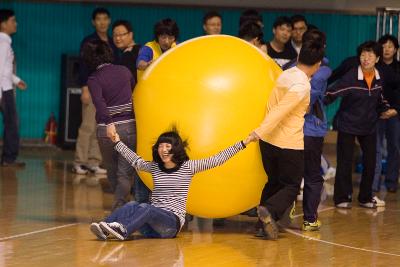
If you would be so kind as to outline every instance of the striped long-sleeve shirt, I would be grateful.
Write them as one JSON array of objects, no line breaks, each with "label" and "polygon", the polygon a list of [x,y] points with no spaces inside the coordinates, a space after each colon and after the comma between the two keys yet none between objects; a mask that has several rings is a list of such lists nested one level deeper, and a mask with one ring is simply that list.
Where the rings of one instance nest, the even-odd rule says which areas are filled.
[{"label": "striped long-sleeve shirt", "polygon": [[154,187],[152,192],[151,203],[154,206],[174,213],[179,218],[181,227],[182,227],[185,221],[186,205],[190,183],[192,178],[196,173],[210,169],[221,165],[245,147],[243,143],[239,142],[231,146],[215,155],[208,158],[197,160],[190,160],[186,161],[174,171],[172,172],[160,168],[159,164],[153,161],[145,161],[143,159],[121,142],[117,142],[115,148],[136,170],[148,172],[152,174]]}]

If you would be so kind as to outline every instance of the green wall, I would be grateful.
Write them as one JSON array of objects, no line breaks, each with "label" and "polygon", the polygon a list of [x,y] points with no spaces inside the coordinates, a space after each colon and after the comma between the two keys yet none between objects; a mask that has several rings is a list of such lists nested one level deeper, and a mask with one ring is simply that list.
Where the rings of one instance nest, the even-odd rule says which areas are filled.
[{"label": "green wall", "polygon": [[[58,118],[60,95],[60,75],[61,53],[77,54],[80,42],[84,36],[90,34],[93,30],[91,26],[91,11],[97,6],[93,4],[67,3],[36,3],[16,1],[5,1],[0,8],[12,8],[16,13],[18,24],[18,33],[12,38],[17,61],[18,75],[28,83],[29,89],[24,92],[18,91],[17,102],[20,121],[21,137],[26,138],[42,138],[46,121],[53,111]],[[344,58],[355,53],[356,46],[366,40],[375,38],[375,29],[376,17],[371,15],[353,15],[318,13],[304,13],[308,21],[326,32],[328,40],[327,53],[332,67],[336,67]],[[135,38],[138,43],[143,43],[151,39],[153,26],[156,21],[165,17],[171,17],[177,21],[181,31],[181,41],[202,35],[202,16],[207,9],[182,7],[133,6],[129,5],[103,5],[110,10],[113,19],[128,19],[134,25]],[[223,17],[223,34],[237,35],[239,17],[242,10],[236,9],[219,9]],[[294,14],[290,12],[263,11],[266,41],[272,37],[272,23],[277,16]],[[333,114],[337,105],[333,105],[327,109],[330,118]]]}]

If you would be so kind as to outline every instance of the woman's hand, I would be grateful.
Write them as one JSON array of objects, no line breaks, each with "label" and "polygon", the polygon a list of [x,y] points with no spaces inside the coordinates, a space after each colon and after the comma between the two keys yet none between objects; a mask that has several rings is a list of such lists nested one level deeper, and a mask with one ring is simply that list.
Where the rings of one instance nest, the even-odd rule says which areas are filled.
[{"label": "woman's hand", "polygon": [[116,131],[115,125],[112,123],[106,126],[107,128],[107,137],[108,137],[114,142],[120,141],[119,136]]},{"label": "woman's hand", "polygon": [[154,60],[152,60],[148,62],[144,61],[145,60],[140,60],[138,64],[138,67],[136,67],[140,70],[144,70],[143,71],[149,67],[150,65],[153,61]]},{"label": "woman's hand", "polygon": [[249,143],[257,141],[260,139],[258,135],[254,132],[253,132],[251,133],[250,133],[248,137],[244,140],[243,141],[244,145],[246,145],[246,147]]},{"label": "woman's hand", "polygon": [[116,134],[111,138],[114,143],[116,143],[120,141],[120,138],[118,133],[114,133]]},{"label": "woman's hand", "polygon": [[90,105],[91,99],[90,93],[88,87],[88,86],[84,86],[82,87],[81,100],[82,104],[88,105],[89,103]]},{"label": "woman's hand", "polygon": [[382,113],[381,114],[380,118],[383,119],[388,119],[397,115],[397,111],[394,109],[390,109]]}]

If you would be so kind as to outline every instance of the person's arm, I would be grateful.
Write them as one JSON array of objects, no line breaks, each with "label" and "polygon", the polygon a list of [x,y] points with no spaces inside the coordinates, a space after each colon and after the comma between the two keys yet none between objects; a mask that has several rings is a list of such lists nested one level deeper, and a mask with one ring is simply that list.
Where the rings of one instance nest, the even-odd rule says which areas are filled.
[{"label": "person's arm", "polygon": [[307,85],[303,84],[294,84],[288,91],[285,95],[279,102],[279,103],[270,110],[259,127],[253,131],[260,137],[260,138],[272,132],[276,127],[287,115],[289,113],[296,107],[309,92],[307,89]]},{"label": "person's arm", "polygon": [[389,66],[384,63],[383,63],[378,66],[380,68],[377,68],[381,77],[383,89],[383,97],[387,100],[388,100],[391,108],[395,109],[398,114],[400,114],[400,75],[399,75]]},{"label": "person's arm", "polygon": [[112,123],[112,119],[108,111],[106,102],[103,96],[103,90],[102,88],[95,77],[91,76],[88,80],[88,86],[92,100],[93,103],[96,109],[96,116],[98,119],[98,123],[103,123],[107,125]]},{"label": "person's arm", "polygon": [[140,171],[151,172],[151,168],[152,162],[146,161],[144,160],[133,151],[127,147],[124,143],[120,141],[118,136],[118,140],[116,143],[114,147],[114,149],[122,155],[130,164],[132,166],[137,170]]},{"label": "person's arm", "polygon": [[192,170],[193,174],[213,168],[221,165],[241,150],[245,148],[246,147],[245,142],[241,141],[214,155],[210,157],[204,159],[194,160],[189,160],[188,163],[190,169]]},{"label": "person's arm", "polygon": [[7,44],[5,43],[0,43],[0,77],[2,77],[5,69],[5,61],[8,51],[9,48]]},{"label": "person's arm", "polygon": [[193,173],[193,174],[216,167],[221,165],[241,150],[245,148],[249,143],[257,141],[259,138],[255,135],[252,132],[247,138],[222,151],[215,155],[205,159],[195,160],[189,160],[188,162],[189,166]]},{"label": "person's arm", "polygon": [[[5,65],[6,61],[5,60],[7,56],[11,49],[9,45],[5,43],[0,43],[0,77],[2,77],[5,69]],[[17,86],[19,89],[24,90],[28,87],[27,86],[26,83],[19,78],[19,77],[14,74],[12,74],[12,80],[13,84]]]},{"label": "person's arm", "polygon": [[344,97],[349,94],[350,90],[354,87],[351,85],[355,83],[351,80],[354,80],[354,77],[350,77],[353,75],[357,75],[358,74],[351,72],[353,71],[350,71],[336,83],[332,86],[328,88],[323,100],[324,105],[328,105],[332,103],[339,97]]},{"label": "person's arm", "polygon": [[141,70],[145,70],[152,62],[153,58],[153,52],[151,48],[147,46],[143,46],[139,51],[138,57],[137,60],[137,69]]},{"label": "person's arm", "polygon": [[397,114],[400,114],[400,74],[398,75],[395,74],[394,79],[392,86],[393,92],[393,99],[394,97],[393,105],[391,105],[397,112]]},{"label": "person's arm", "polygon": [[352,57],[347,58],[341,62],[341,63],[337,68],[333,70],[332,75],[329,77],[328,82],[328,86],[329,86],[339,80],[351,69],[358,66],[359,65],[359,61],[357,57],[356,56],[352,56]]},{"label": "person's arm", "polygon": [[87,85],[83,86],[82,85],[81,91],[81,95],[80,99],[82,104],[88,105],[92,101],[89,89]]},{"label": "person's arm", "polygon": [[332,72],[332,70],[327,66],[321,66],[318,71],[314,74],[310,82],[311,86],[311,93],[310,106],[311,106],[315,103],[319,96],[324,95],[326,90],[327,82],[327,81],[330,76]]},{"label": "person's arm", "polygon": [[85,63],[83,59],[83,49],[87,42],[90,42],[90,39],[85,38],[81,43],[80,45],[79,56],[79,79],[80,87],[86,87],[87,89],[87,81],[90,73],[89,68]]},{"label": "person's arm", "polygon": [[27,84],[21,79],[17,76],[13,74],[12,78],[13,82],[17,87],[17,88],[21,90],[25,90],[27,88]]},{"label": "person's arm", "polygon": [[378,99],[377,111],[380,116],[381,119],[388,119],[396,115],[397,115],[397,111],[389,105],[388,101],[385,98],[381,90],[380,96]]}]

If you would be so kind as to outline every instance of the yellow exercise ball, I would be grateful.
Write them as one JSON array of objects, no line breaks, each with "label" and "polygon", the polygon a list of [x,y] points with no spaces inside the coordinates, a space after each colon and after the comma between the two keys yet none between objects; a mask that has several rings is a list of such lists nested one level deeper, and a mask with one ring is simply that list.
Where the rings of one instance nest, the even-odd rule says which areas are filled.
[{"label": "yellow exercise ball", "polygon": [[[264,53],[247,42],[235,37],[223,35],[214,35],[195,38],[182,43],[166,52],[148,68],[134,90],[133,99],[137,125],[137,153],[147,160],[152,160],[151,147],[161,133],[171,129],[171,125],[176,125],[182,137],[190,142],[188,152],[190,159],[198,159],[208,157],[245,138],[264,118],[267,101],[275,80],[281,71],[278,65]],[[231,216],[247,210],[257,205],[261,196],[262,189],[266,181],[266,175],[263,168],[258,144],[254,142],[223,165],[195,175],[190,186],[187,205],[187,213],[206,218],[219,218]],[[151,175],[147,173],[139,173],[146,186],[153,187]]]}]

